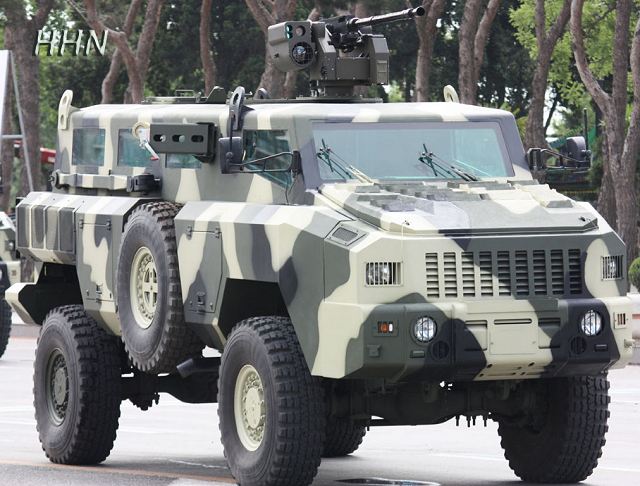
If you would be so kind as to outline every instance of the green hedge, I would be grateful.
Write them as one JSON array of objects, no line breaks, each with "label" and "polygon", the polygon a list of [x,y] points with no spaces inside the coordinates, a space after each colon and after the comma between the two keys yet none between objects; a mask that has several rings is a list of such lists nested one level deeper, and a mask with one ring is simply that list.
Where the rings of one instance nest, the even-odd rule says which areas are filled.
[{"label": "green hedge", "polygon": [[640,257],[634,260],[631,265],[629,269],[629,279],[630,283],[636,287],[636,289],[640,290]]}]

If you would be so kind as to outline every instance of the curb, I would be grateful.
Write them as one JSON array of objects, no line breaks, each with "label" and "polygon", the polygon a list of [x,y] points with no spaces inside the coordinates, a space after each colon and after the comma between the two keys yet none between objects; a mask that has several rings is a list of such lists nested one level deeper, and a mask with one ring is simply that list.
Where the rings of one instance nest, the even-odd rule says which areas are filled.
[{"label": "curb", "polygon": [[23,338],[37,338],[40,330],[40,326],[34,325],[29,325],[22,323],[16,323],[14,322],[11,329],[10,338],[14,338],[18,337]]}]

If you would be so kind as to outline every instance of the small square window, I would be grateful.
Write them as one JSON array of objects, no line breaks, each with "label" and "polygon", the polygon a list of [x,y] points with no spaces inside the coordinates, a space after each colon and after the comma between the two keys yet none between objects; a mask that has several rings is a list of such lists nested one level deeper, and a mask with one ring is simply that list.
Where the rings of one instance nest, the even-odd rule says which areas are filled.
[{"label": "small square window", "polygon": [[105,130],[100,128],[82,128],[73,130],[72,165],[104,166]]},{"label": "small square window", "polygon": [[201,166],[201,161],[194,156],[189,154],[177,154],[173,153],[171,154],[167,154],[166,159],[166,168],[186,169],[184,168],[199,169]]},{"label": "small square window", "polygon": [[[245,130],[244,135],[244,161],[248,162],[281,153],[286,153],[290,151],[290,147],[287,138],[286,130]],[[280,169],[286,169],[291,165],[292,157],[288,154],[265,161],[267,170]],[[290,173],[286,172],[266,173],[259,174],[282,185],[288,185],[291,181]],[[248,167],[255,170],[262,168],[262,163],[254,165],[251,163]]]},{"label": "small square window", "polygon": [[118,133],[118,166],[137,167],[147,167],[151,161],[151,154],[145,149],[141,147],[139,141],[132,133],[131,129],[120,129]]}]

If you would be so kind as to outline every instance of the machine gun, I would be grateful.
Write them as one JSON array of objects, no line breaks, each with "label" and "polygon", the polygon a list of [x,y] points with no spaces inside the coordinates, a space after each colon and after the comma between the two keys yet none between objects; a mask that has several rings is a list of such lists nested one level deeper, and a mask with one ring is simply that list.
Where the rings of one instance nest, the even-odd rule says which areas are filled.
[{"label": "machine gun", "polygon": [[309,69],[312,92],[314,95],[334,98],[353,97],[355,86],[362,85],[389,84],[389,52],[386,39],[383,35],[373,33],[371,27],[379,24],[411,19],[426,14],[423,6],[397,12],[363,18],[348,15],[335,17],[318,21],[287,21],[268,27],[268,50],[275,67],[284,72]]}]

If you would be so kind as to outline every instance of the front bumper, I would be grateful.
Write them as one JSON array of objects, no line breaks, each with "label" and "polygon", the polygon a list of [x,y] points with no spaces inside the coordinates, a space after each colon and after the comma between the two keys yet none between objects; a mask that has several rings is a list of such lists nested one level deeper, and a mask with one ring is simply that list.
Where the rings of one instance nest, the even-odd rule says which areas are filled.
[{"label": "front bumper", "polygon": [[[611,368],[625,366],[632,356],[631,322],[632,304],[628,296],[597,299],[484,300],[445,303],[403,302],[374,306],[364,306],[323,302],[320,311],[319,349],[312,370],[314,375],[338,378],[373,378],[451,381],[523,379],[577,375],[593,375]],[[420,343],[413,338],[412,325],[421,316],[431,316],[438,325],[437,334],[429,344]],[[603,329],[597,336],[589,337],[580,331],[579,322],[582,315],[589,309],[597,310],[603,318]],[[379,323],[393,323],[393,332],[384,334],[379,331]]]}]

